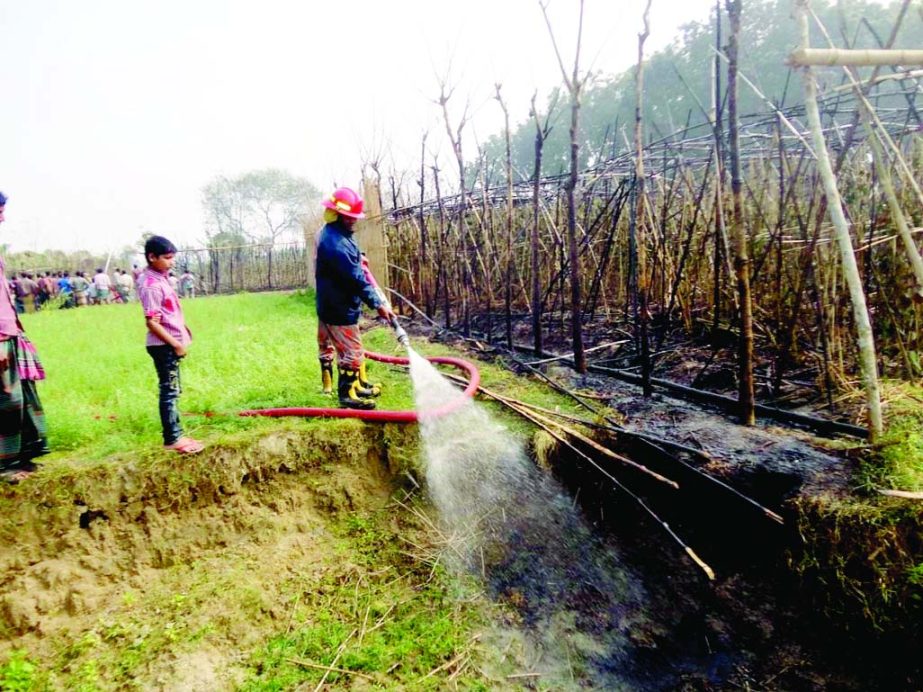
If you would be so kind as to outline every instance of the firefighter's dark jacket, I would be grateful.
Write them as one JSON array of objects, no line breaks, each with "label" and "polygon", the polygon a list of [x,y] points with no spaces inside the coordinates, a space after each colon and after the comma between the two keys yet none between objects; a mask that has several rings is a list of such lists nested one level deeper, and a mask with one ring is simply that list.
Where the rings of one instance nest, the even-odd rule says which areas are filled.
[{"label": "firefighter's dark jacket", "polygon": [[367,279],[361,267],[360,251],[353,237],[352,230],[338,221],[323,226],[317,242],[315,271],[316,289],[316,308],[319,321],[332,325],[357,325],[361,311],[361,301],[373,309],[377,309],[381,303],[377,293]]}]

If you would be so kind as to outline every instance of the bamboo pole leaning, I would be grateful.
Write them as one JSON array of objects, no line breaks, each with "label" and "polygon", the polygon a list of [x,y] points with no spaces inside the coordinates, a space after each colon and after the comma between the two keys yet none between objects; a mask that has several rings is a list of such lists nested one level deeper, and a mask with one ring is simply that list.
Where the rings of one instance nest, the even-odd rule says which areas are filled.
[{"label": "bamboo pole leaning", "polygon": [[[811,129],[819,170],[827,197],[827,205],[835,232],[846,282],[849,290],[858,336],[859,364],[865,390],[870,438],[873,442],[882,434],[883,426],[875,345],[869,314],[849,231],[849,224],[844,213],[835,175],[832,168],[823,132],[817,101],[817,89],[813,73],[809,67],[802,67],[802,74],[806,113]],[[808,0],[795,0],[796,14],[801,32],[802,49],[806,49],[809,41],[808,18]]]},{"label": "bamboo pole leaning", "polygon": [[[554,431],[555,426],[575,438],[590,443],[598,451],[605,451],[609,454],[632,465],[645,468],[609,451],[581,435],[571,428],[564,426],[534,412],[530,412],[526,407],[512,402],[500,402],[505,404],[515,411],[539,425],[555,439],[562,443],[587,461],[617,486],[621,490],[627,494],[646,512],[657,522],[672,539],[682,547],[687,556],[705,573],[709,580],[714,580],[716,576],[714,570],[698,556],[694,549],[684,542],[668,523],[660,518],[646,502],[601,467],[588,455],[578,449],[559,434]],[[678,484],[663,478],[662,482],[673,483],[678,490]],[[658,476],[648,470],[647,473]]]},{"label": "bamboo pole leaning", "polygon": [[[607,420],[606,424],[601,424],[557,411],[553,411],[527,402],[518,402],[523,406],[529,409],[581,425],[636,439],[664,453],[663,447],[671,448],[696,457],[708,463],[713,463],[714,459],[701,450],[652,435],[628,430]],[[676,461],[679,465],[707,481],[734,495],[759,511],[763,516],[780,525],[784,524],[784,519],[777,513],[760,504],[753,499],[717,478],[686,462],[673,455],[669,455],[672,460]],[[457,377],[459,383],[463,384],[465,379],[453,374],[453,379]]]},{"label": "bamboo pole leaning", "polygon": [[[923,300],[923,259],[912,237],[908,221],[895,191],[886,157],[882,145],[888,146],[894,154],[900,169],[905,173],[919,200],[923,205],[923,196],[906,162],[869,102],[854,72],[850,67],[844,66],[845,75],[854,92],[859,106],[857,112],[866,134],[866,138],[872,152],[873,162],[893,220],[897,227],[915,278],[915,299],[919,301]],[[812,12],[812,17],[828,42],[832,44],[832,39],[817,15]],[[902,9],[906,10],[909,0],[905,0]]]}]

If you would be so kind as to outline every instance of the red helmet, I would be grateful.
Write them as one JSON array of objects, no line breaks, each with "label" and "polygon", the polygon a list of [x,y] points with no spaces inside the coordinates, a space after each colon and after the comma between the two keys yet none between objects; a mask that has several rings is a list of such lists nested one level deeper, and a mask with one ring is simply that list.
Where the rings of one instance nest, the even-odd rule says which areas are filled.
[{"label": "red helmet", "polygon": [[334,191],[330,197],[324,199],[322,205],[326,208],[334,211],[341,215],[357,219],[364,218],[363,208],[364,204],[362,199],[353,189],[346,187],[341,187]]}]

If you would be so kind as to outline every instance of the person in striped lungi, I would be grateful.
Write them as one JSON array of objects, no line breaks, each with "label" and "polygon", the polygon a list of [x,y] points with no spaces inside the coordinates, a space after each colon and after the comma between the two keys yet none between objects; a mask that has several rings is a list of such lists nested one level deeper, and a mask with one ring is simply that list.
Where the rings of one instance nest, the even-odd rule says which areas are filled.
[{"label": "person in striped lungi", "polygon": [[[46,377],[33,345],[25,335],[11,296],[2,258],[0,258],[0,479],[9,483],[17,483],[25,479],[38,469],[33,459],[48,452],[45,419],[35,383]],[[0,224],[4,221],[4,214],[7,198],[0,191]]]}]

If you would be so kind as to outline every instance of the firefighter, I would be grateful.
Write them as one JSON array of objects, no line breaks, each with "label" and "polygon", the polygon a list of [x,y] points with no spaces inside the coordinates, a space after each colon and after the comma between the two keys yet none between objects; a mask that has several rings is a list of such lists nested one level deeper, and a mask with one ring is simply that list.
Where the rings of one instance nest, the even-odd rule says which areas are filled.
[{"label": "firefighter", "polygon": [[358,219],[364,218],[362,198],[353,190],[343,186],[323,200],[325,225],[320,232],[317,243],[315,271],[316,285],[316,307],[318,319],[318,344],[323,388],[325,392],[332,392],[333,359],[335,355],[338,367],[338,396],[341,407],[369,410],[376,408],[371,398],[380,394],[380,387],[370,385],[364,378],[364,351],[358,326],[362,303],[377,311],[378,315],[390,323],[395,317],[389,304],[381,296],[362,268],[360,251],[353,235],[353,226]]}]

